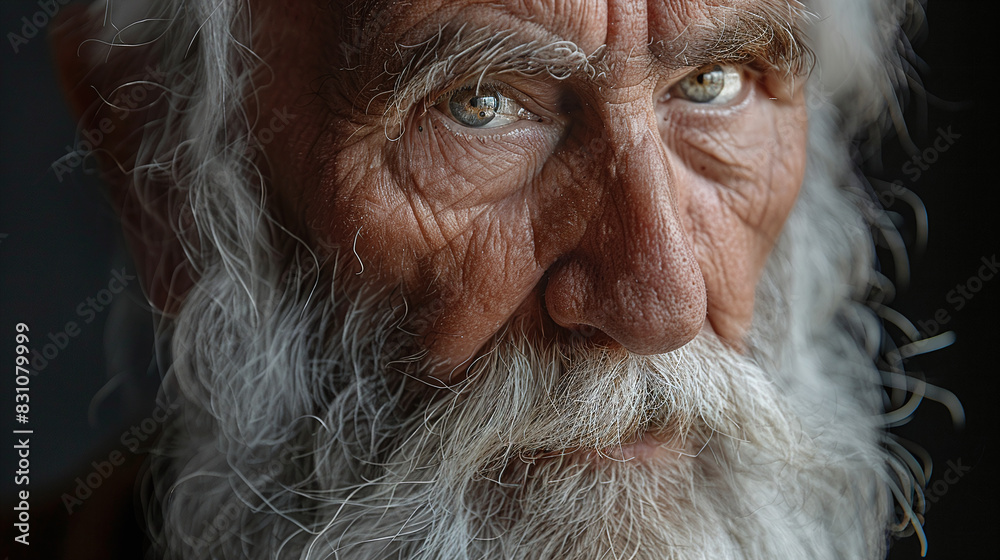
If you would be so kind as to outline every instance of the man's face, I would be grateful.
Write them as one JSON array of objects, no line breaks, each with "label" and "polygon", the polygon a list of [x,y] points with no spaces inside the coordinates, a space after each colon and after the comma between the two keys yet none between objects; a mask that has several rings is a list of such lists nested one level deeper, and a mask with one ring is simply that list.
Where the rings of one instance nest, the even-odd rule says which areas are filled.
[{"label": "man's face", "polygon": [[647,355],[677,350],[705,328],[739,349],[753,312],[755,288],[763,266],[796,197],[804,170],[806,122],[801,92],[788,55],[791,38],[774,37],[794,25],[795,14],[758,1],[720,7],[717,2],[435,2],[381,3],[365,13],[333,15],[318,4],[261,8],[270,25],[256,47],[270,67],[260,80],[273,84],[260,90],[261,115],[284,109],[300,116],[267,149],[272,187],[290,222],[305,221],[305,235],[316,245],[354,254],[359,279],[372,285],[401,285],[426,355],[427,371],[444,380],[456,380],[493,335],[518,318],[532,341],[570,332],[588,337],[593,343]]}]

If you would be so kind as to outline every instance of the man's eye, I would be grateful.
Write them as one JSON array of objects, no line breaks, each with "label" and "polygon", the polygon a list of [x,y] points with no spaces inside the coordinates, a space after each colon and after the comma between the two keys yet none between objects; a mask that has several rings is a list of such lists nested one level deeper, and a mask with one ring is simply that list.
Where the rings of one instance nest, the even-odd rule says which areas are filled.
[{"label": "man's eye", "polygon": [[714,64],[703,67],[685,77],[673,87],[672,95],[695,103],[714,104],[725,104],[736,98],[742,90],[743,74],[739,67],[731,65]]},{"label": "man's eye", "polygon": [[446,102],[445,112],[462,125],[474,128],[489,128],[500,127],[517,121],[530,115],[514,100],[503,95],[496,86],[484,85],[477,86],[465,86],[451,93]]}]

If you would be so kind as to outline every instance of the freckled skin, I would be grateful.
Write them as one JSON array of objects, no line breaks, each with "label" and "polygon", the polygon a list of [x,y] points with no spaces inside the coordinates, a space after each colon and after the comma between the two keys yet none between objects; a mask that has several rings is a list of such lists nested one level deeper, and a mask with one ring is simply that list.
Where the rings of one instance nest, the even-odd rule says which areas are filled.
[{"label": "freckled skin", "polygon": [[604,43],[609,72],[596,81],[576,77],[561,81],[503,75],[502,80],[528,97],[568,101],[542,122],[520,122],[502,129],[469,130],[450,118],[439,106],[411,115],[399,138],[389,142],[380,112],[356,107],[358,70],[346,71],[337,51],[338,15],[310,3],[259,7],[271,25],[255,46],[269,64],[273,85],[258,91],[262,114],[283,106],[300,116],[267,147],[271,187],[289,224],[304,223],[302,234],[318,247],[356,249],[366,268],[358,281],[403,288],[412,314],[428,316],[428,329],[418,334],[436,376],[451,380],[510,319],[526,313],[540,337],[552,336],[558,328],[596,334],[592,343],[618,345],[640,354],[667,352],[684,345],[706,327],[738,348],[753,315],[754,289],[766,259],[795,200],[804,172],[806,123],[803,96],[778,77],[746,73],[742,96],[723,107],[706,106],[662,95],[694,67],[664,80],[650,75],[650,40],[667,39],[708,16],[709,4],[697,1],[669,2],[647,9],[647,2],[440,2],[414,2],[391,18],[377,44],[390,45],[418,25],[459,21],[472,25],[536,25],[591,52]]}]

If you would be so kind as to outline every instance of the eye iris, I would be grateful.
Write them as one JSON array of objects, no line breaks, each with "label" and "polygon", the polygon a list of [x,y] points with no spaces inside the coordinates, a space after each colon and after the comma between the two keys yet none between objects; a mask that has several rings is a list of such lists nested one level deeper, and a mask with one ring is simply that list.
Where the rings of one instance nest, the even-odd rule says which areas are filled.
[{"label": "eye iris", "polygon": [[703,103],[710,101],[719,95],[725,84],[725,73],[720,65],[716,65],[710,69],[705,70],[693,76],[686,78],[680,82],[680,88],[686,97],[691,101]]},{"label": "eye iris", "polygon": [[473,127],[484,126],[495,118],[497,109],[501,106],[498,94],[480,95],[471,88],[457,91],[452,96],[449,102],[449,108],[452,115],[461,123]]}]

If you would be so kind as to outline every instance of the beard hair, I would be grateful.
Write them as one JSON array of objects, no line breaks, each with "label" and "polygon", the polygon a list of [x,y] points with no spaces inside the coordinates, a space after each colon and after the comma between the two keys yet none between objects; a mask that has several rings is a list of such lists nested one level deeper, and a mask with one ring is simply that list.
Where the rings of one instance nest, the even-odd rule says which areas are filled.
[{"label": "beard hair", "polygon": [[[658,356],[637,356],[621,351],[552,344],[540,352],[521,336],[502,342],[477,364],[467,385],[410,415],[392,437],[387,458],[350,486],[358,491],[348,500],[331,504],[319,515],[327,522],[318,542],[326,544],[317,558],[336,552],[352,558],[864,558],[882,549],[883,501],[875,469],[879,456],[873,415],[841,397],[829,383],[821,398],[797,399],[754,361],[732,351],[710,335],[702,335],[677,352]],[[643,460],[631,458],[626,446],[647,431],[670,436],[664,452]],[[321,482],[324,488],[344,487],[344,479],[334,475]]]},{"label": "beard hair", "polygon": [[[533,340],[529,323],[512,322],[470,367],[468,378],[451,388],[429,387],[417,379],[419,368],[398,296],[363,293],[353,275],[326,273],[300,259],[257,280],[256,307],[247,305],[245,286],[232,282],[224,271],[205,277],[190,294],[173,332],[175,359],[166,389],[184,404],[184,414],[165,430],[153,471],[159,544],[177,558],[605,558],[877,558],[884,555],[890,501],[881,474],[885,469],[877,372],[852,335],[846,282],[831,291],[829,274],[869,245],[862,220],[842,198],[804,194],[760,282],[755,316],[746,351],[736,352],[706,332],[678,351],[649,357],[597,346],[571,334],[546,341]],[[661,451],[639,461],[628,450],[646,433],[665,439]],[[839,228],[840,237],[830,237],[826,227]]]}]

